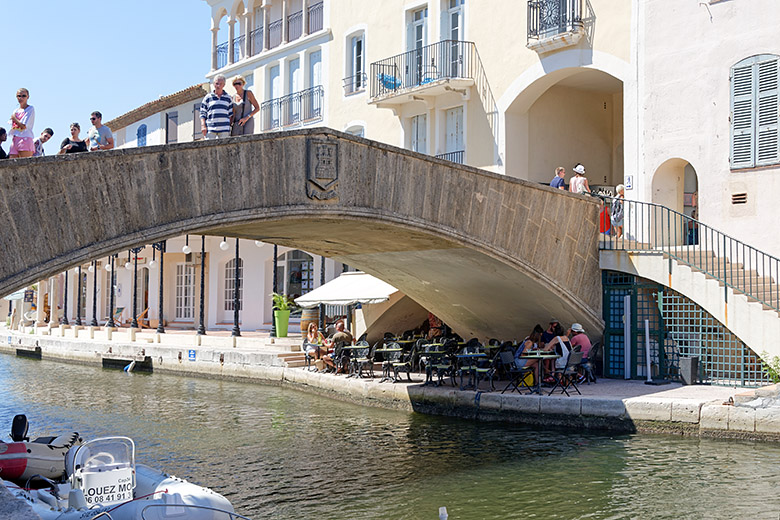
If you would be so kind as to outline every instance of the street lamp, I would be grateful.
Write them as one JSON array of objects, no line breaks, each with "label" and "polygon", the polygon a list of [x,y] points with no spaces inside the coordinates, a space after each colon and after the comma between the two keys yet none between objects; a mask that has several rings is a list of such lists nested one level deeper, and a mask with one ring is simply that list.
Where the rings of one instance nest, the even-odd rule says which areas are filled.
[{"label": "street lamp", "polygon": [[192,250],[189,246],[189,235],[186,235],[185,240],[185,244],[182,248],[182,252],[185,254],[189,254],[193,251]]},{"label": "street lamp", "polygon": [[78,282],[77,284],[76,311],[76,315],[75,326],[82,326],[81,317],[81,308],[82,286],[82,267],[80,264],[77,269]]},{"label": "street lamp", "polygon": [[161,254],[160,255],[159,285],[159,298],[158,324],[157,333],[160,334],[165,333],[163,311],[163,287],[164,265],[164,254],[166,247],[166,241],[163,241],[153,244],[153,254],[154,256],[154,251],[159,250]]},{"label": "street lamp", "polygon": [[[277,272],[278,258],[277,260],[278,252],[278,246],[274,243],[273,256],[273,266],[272,291],[275,295],[278,291],[278,281]],[[273,295],[272,298],[272,315],[270,337],[275,338],[276,336],[276,332],[275,319],[273,307]]]},{"label": "street lamp", "polygon": [[109,258],[109,265],[106,266],[110,271],[110,279],[109,283],[110,289],[109,314],[109,318],[107,324],[107,328],[115,328],[116,325],[114,319],[115,290],[116,277],[115,272],[115,263],[116,255],[111,255]]},{"label": "street lamp", "polygon": [[236,237],[235,250],[235,259],[234,282],[234,326],[232,330],[232,336],[236,337],[241,335],[239,325],[239,315],[240,299],[239,297],[240,283],[242,268],[240,264],[239,249],[239,239]]},{"label": "street lamp", "polygon": [[61,320],[61,325],[70,325],[67,317],[68,311],[68,272],[66,269],[65,273],[64,296],[63,312],[63,316]]},{"label": "street lamp", "polygon": [[92,311],[93,317],[90,326],[94,327],[98,327],[97,314],[96,315],[97,307],[97,271],[98,273],[97,265],[97,261],[93,260],[89,267],[89,271],[93,273],[93,294]]},{"label": "street lamp", "polygon": [[129,251],[133,253],[134,264],[133,265],[134,269],[133,288],[133,315],[131,324],[131,328],[138,328],[137,315],[138,315],[137,306],[138,301],[137,298],[137,273],[138,253],[143,250],[145,246],[141,246],[139,247],[133,248]]},{"label": "street lamp", "polygon": [[197,335],[205,335],[206,331],[204,323],[205,313],[204,307],[205,289],[205,235],[202,235],[201,254],[201,262],[200,285],[200,319],[197,331]]},{"label": "street lamp", "polygon": [[226,237],[223,237],[223,241],[219,244],[219,248],[224,251],[226,251],[229,249],[229,245],[226,240]]}]

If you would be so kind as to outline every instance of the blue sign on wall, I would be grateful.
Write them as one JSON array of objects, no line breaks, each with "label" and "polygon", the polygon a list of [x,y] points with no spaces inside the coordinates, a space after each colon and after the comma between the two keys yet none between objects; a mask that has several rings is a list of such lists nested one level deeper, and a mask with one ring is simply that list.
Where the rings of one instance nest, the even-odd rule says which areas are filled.
[{"label": "blue sign on wall", "polygon": [[195,361],[196,359],[196,350],[192,349],[191,348],[188,352],[188,357],[189,361]]}]

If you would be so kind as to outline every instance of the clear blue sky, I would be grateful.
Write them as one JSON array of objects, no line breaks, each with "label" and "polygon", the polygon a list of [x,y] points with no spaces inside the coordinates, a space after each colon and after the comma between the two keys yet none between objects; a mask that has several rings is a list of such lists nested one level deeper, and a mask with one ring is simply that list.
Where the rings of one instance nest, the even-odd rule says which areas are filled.
[{"label": "clear blue sky", "polygon": [[[68,136],[69,123],[80,122],[82,139],[90,125],[89,114],[96,109],[102,113],[104,122],[152,100],[204,81],[211,64],[210,8],[204,0],[118,0],[75,2],[60,0],[37,0],[26,2],[15,0],[0,0],[0,37],[3,41],[2,68],[0,75],[0,126],[8,129],[8,119],[16,106],[15,93],[20,86],[30,90],[30,102],[36,109],[35,135],[50,126],[56,133],[46,147],[47,156],[56,153],[62,139]],[[2,146],[8,153],[10,142]]]}]

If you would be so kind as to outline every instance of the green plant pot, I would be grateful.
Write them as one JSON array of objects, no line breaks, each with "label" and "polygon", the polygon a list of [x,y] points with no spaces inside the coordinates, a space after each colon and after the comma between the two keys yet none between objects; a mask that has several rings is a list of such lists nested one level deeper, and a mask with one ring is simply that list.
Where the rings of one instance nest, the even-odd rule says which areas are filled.
[{"label": "green plant pot", "polygon": [[290,309],[286,310],[274,310],[274,316],[276,332],[276,337],[287,337],[288,333],[289,318],[290,314]]}]

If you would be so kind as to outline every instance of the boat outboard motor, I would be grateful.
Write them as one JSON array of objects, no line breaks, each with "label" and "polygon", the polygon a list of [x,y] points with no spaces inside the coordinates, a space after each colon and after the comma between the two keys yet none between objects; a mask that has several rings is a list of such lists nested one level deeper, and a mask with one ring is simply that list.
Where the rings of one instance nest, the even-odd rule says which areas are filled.
[{"label": "boat outboard motor", "polygon": [[14,417],[12,422],[11,433],[11,439],[15,442],[21,442],[28,441],[29,437],[27,436],[28,432],[29,425],[27,417],[23,414],[19,414]]}]

